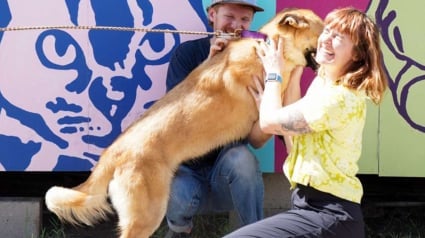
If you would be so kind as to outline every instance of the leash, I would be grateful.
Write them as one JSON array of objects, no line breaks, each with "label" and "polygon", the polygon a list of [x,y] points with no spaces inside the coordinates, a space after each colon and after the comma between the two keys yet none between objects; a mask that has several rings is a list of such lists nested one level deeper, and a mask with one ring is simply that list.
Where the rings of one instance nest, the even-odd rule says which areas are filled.
[{"label": "leash", "polygon": [[179,30],[161,29],[143,28],[125,27],[103,26],[25,26],[21,27],[17,26],[18,27],[8,27],[0,28],[0,32],[15,31],[43,30],[61,29],[66,30],[94,30],[117,31],[128,31],[141,32],[164,33],[177,33],[181,34],[202,35],[210,35],[215,36],[221,38],[229,39],[250,38],[261,39],[265,40],[267,37],[266,35],[259,32],[244,30],[237,30],[232,33],[227,33],[220,31],[215,32],[195,31],[185,31]]}]

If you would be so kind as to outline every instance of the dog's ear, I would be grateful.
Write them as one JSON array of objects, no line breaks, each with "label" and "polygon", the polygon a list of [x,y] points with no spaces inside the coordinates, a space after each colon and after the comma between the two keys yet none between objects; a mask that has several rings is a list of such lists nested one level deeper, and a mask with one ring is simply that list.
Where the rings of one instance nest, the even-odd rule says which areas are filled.
[{"label": "dog's ear", "polygon": [[309,26],[309,24],[305,17],[298,15],[289,13],[285,15],[284,15],[280,22],[278,23],[281,25],[288,25],[297,28],[308,28]]}]

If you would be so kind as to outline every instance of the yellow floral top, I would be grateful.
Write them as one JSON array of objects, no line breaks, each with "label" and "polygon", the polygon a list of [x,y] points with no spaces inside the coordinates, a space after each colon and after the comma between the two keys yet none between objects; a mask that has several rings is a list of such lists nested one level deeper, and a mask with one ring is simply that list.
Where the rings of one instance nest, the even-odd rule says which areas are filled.
[{"label": "yellow floral top", "polygon": [[304,97],[298,103],[305,118],[313,133],[293,136],[293,144],[291,152],[285,162],[283,169],[293,188],[297,184],[308,185],[316,189],[353,202],[360,203],[363,193],[363,189],[360,181],[356,176],[358,169],[357,162],[361,155],[362,136],[366,115],[366,97],[364,92],[357,92],[327,81],[320,77],[316,77],[313,81]]}]

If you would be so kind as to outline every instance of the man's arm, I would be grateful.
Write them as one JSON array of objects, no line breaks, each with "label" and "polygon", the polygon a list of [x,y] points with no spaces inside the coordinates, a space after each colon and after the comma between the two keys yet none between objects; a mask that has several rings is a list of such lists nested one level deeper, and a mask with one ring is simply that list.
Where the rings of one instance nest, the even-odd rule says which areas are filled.
[{"label": "man's arm", "polygon": [[257,149],[261,147],[270,139],[272,135],[270,134],[264,133],[261,129],[259,125],[259,121],[257,120],[254,124],[247,138],[249,143],[253,148]]}]

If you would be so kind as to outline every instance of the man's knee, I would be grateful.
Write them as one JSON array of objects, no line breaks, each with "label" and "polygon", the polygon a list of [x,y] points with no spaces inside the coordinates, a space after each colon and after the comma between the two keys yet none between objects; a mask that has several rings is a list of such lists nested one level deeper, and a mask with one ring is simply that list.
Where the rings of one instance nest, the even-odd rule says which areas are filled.
[{"label": "man's knee", "polygon": [[174,208],[174,206],[180,207],[184,207],[184,209],[195,209],[193,208],[189,208],[190,206],[194,207],[198,206],[201,194],[203,193],[205,188],[202,187],[202,183],[195,178],[195,177],[188,174],[184,174],[182,175],[176,174],[171,185],[170,196],[168,206]]},{"label": "man's knee", "polygon": [[240,145],[231,148],[227,150],[223,156],[223,162],[227,164],[227,166],[233,169],[238,173],[244,173],[248,175],[246,176],[253,176],[254,173],[260,172],[259,168],[259,164],[255,156],[249,148],[245,145]]}]

